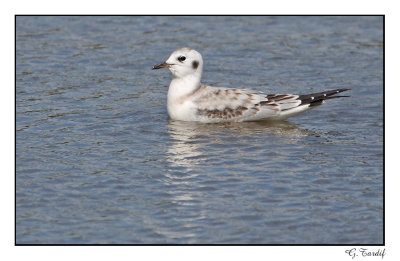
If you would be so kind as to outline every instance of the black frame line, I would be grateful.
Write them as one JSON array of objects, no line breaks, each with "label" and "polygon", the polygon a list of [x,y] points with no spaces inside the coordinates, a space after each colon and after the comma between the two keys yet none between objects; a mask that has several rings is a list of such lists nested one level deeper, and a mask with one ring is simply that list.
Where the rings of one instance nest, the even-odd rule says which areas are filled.
[{"label": "black frame line", "polygon": [[[85,15],[81,14],[78,15],[68,14],[15,14],[14,19],[14,173],[14,246],[386,246],[385,239],[385,14],[367,14],[363,15],[359,14],[309,14],[291,15],[283,14],[253,14],[249,15],[241,14],[215,14],[211,15],[203,14],[167,14],[169,15],[161,14],[136,14],[132,15],[126,14],[117,15],[97,14],[96,15],[90,14]],[[155,16],[233,16],[313,16],[381,16],[383,20],[383,76],[383,124],[383,175],[382,179],[383,185],[383,237],[382,244],[167,244],[89,244],[21,244],[17,244],[16,217],[16,192],[17,188],[16,181],[16,116],[17,113],[16,108],[16,90],[17,84],[16,67],[17,63],[16,50],[17,33],[16,28],[17,17],[19,16],[87,16]]]}]

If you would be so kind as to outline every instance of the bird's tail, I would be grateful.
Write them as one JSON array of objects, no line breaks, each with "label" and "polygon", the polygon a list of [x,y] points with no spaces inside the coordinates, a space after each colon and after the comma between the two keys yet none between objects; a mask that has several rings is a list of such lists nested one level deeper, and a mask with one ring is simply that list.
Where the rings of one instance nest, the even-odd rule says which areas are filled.
[{"label": "bird's tail", "polygon": [[336,94],[350,90],[351,89],[335,89],[337,90],[332,90],[304,95],[299,95],[297,99],[301,102],[296,106],[285,110],[281,112],[278,118],[281,120],[286,119],[316,107],[323,104],[325,100],[344,97],[350,97],[348,96],[339,95],[341,96],[335,96]]}]

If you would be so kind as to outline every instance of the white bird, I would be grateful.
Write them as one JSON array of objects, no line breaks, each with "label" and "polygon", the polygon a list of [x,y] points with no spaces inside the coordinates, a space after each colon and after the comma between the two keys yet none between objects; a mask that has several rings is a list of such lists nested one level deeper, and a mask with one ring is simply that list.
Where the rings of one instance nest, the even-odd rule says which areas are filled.
[{"label": "white bird", "polygon": [[339,89],[304,95],[282,94],[265,94],[247,89],[236,89],[220,87],[214,87],[201,84],[201,80],[203,65],[203,60],[200,53],[188,47],[184,47],[173,52],[165,62],[155,65],[152,69],[168,68],[171,72],[173,76],[168,92],[167,107],[170,118],[183,121],[195,121],[208,123],[213,122],[227,122],[232,121],[236,122],[247,121],[270,120],[283,120],[311,109],[319,105],[323,104],[325,100],[347,96],[332,96],[350,89]]}]

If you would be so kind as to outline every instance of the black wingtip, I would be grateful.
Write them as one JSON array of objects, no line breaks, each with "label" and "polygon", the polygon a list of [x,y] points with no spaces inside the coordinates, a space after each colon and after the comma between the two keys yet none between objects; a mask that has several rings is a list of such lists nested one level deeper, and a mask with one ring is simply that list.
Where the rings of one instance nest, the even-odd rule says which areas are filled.
[{"label": "black wingtip", "polygon": [[326,91],[324,92],[316,93],[305,95],[300,95],[298,99],[301,100],[301,104],[310,104],[310,106],[317,106],[322,104],[323,103],[322,101],[329,99],[345,97],[350,97],[348,96],[336,96],[336,94],[347,91],[352,90],[348,88],[341,88],[343,89],[338,89]]},{"label": "black wingtip", "polygon": [[342,88],[344,89],[337,89],[338,93],[346,91],[350,91],[352,89],[346,88]]}]

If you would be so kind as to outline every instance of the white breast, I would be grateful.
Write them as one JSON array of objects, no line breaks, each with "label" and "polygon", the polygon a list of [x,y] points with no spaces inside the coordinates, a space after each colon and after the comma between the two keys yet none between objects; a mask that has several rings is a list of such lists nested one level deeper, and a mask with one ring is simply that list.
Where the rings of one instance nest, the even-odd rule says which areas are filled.
[{"label": "white breast", "polygon": [[196,106],[189,100],[187,100],[183,102],[174,102],[174,100],[172,100],[168,99],[167,107],[168,113],[170,117],[171,118],[175,120],[188,121],[196,121]]}]

